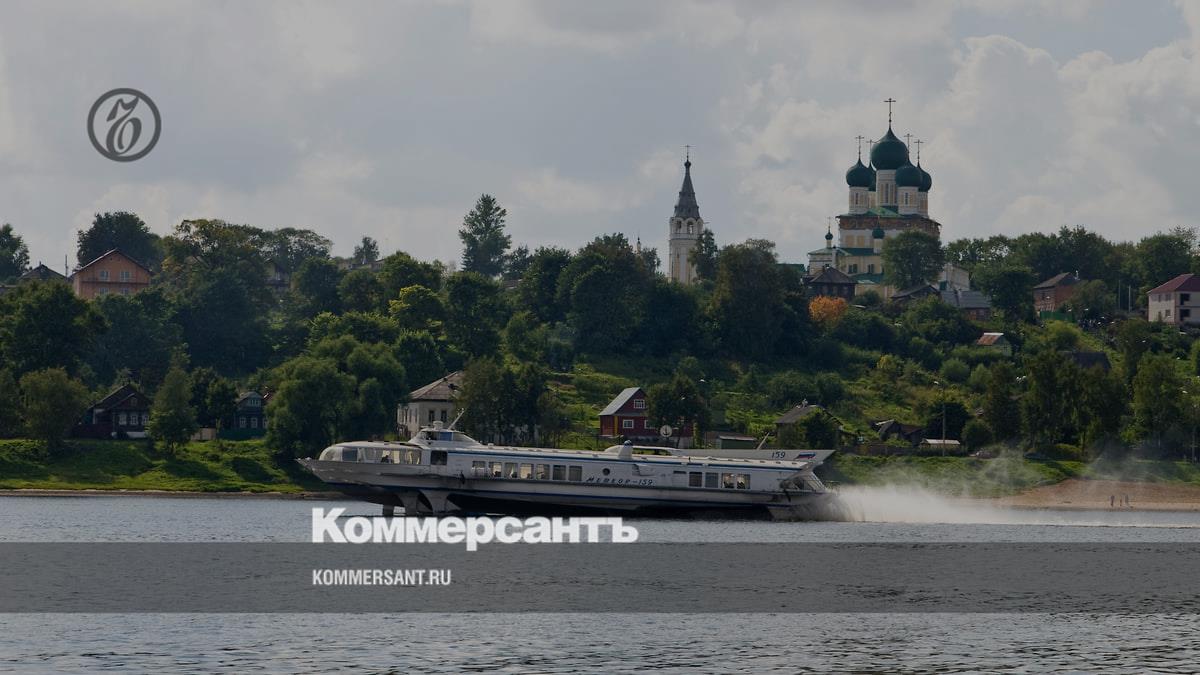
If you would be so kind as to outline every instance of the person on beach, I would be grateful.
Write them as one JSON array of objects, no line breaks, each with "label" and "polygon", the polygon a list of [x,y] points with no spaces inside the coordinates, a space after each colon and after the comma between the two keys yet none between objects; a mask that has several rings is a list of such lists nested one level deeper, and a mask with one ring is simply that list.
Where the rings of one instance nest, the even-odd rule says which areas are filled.
[{"label": "person on beach", "polygon": [[1110,495],[1110,508],[1115,508],[1115,495]]}]

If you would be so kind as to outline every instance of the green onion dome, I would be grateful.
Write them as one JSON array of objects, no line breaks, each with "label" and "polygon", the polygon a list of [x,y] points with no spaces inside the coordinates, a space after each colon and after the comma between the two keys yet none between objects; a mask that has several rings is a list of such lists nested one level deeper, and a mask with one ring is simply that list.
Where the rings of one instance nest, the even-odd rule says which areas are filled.
[{"label": "green onion dome", "polygon": [[921,170],[911,164],[906,162],[897,169],[895,176],[896,187],[910,187],[919,188],[922,182],[923,178]]},{"label": "green onion dome", "polygon": [[874,239],[881,239],[885,238],[885,233],[882,227],[877,227],[873,231],[872,235]]},{"label": "green onion dome", "polygon": [[875,178],[875,171],[862,163],[860,158],[846,173],[846,181],[849,187],[854,187],[869,188],[873,186]]},{"label": "green onion dome", "polygon": [[832,231],[827,231],[827,233],[825,236],[826,241],[830,241],[834,238],[831,232]]},{"label": "green onion dome", "polygon": [[895,170],[908,162],[909,155],[907,146],[898,138],[894,134],[890,125],[884,137],[877,143],[873,147],[870,154],[871,164],[877,170]]},{"label": "green onion dome", "polygon": [[930,174],[924,170],[918,162],[917,169],[921,172],[922,178],[919,188],[919,192],[927,192],[931,189],[932,181]]}]

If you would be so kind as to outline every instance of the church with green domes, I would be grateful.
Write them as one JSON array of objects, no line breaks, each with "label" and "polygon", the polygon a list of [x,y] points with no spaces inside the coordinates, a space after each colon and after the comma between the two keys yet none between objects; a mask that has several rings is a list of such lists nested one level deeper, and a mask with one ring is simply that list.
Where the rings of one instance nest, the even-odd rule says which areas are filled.
[{"label": "church with green domes", "polygon": [[[856,294],[875,289],[883,298],[889,298],[898,290],[887,287],[883,280],[882,246],[885,240],[907,230],[921,230],[940,238],[941,224],[929,217],[929,195],[933,178],[920,166],[919,151],[915,165],[910,158],[909,146],[893,133],[889,111],[889,124],[885,135],[870,146],[869,165],[862,163],[861,144],[857,162],[847,171],[845,176],[848,187],[848,207],[846,212],[837,216],[837,233],[827,230],[825,247],[809,253],[809,275],[817,275],[827,267],[836,269],[852,278],[856,283]],[[955,286],[964,281],[942,279]]]}]

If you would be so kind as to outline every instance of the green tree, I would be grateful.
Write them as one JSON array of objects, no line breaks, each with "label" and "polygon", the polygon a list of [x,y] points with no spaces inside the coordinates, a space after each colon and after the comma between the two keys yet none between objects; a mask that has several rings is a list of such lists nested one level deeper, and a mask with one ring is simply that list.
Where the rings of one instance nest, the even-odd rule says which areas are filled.
[{"label": "green tree", "polygon": [[1097,320],[1103,317],[1112,317],[1116,307],[1116,296],[1103,281],[1097,280],[1080,282],[1073,294],[1064,304],[1064,308],[1074,320]]},{"label": "green tree", "polygon": [[341,371],[333,359],[302,355],[284,363],[273,376],[279,384],[266,409],[271,422],[268,434],[268,443],[286,457],[312,456],[339,439],[345,440],[342,433],[354,406],[357,384],[352,376]]},{"label": "green tree", "polygon": [[438,294],[423,286],[414,285],[400,289],[397,299],[389,301],[389,313],[402,329],[415,330],[426,330],[437,335],[442,331],[447,312],[445,304]]},{"label": "green tree", "polygon": [[517,287],[519,304],[535,314],[543,323],[552,323],[566,319],[567,306],[559,298],[559,278],[572,261],[572,254],[563,248],[539,247],[532,255]]},{"label": "green tree", "polygon": [[22,237],[14,232],[14,227],[7,223],[0,227],[0,282],[9,281],[25,272],[29,266],[28,248]]},{"label": "green tree", "polygon": [[279,270],[287,274],[295,274],[305,262],[313,259],[328,260],[332,245],[330,240],[310,230],[286,227],[270,231],[261,231],[260,242],[264,259],[270,261]]},{"label": "green tree", "polygon": [[491,279],[475,272],[462,272],[451,276],[447,281],[447,306],[446,335],[450,342],[471,357],[494,355],[498,350],[500,342],[500,330],[507,319],[499,285]]},{"label": "green tree", "polygon": [[1073,435],[1072,412],[1072,403],[1077,395],[1078,369],[1073,362],[1064,360],[1058,352],[1052,349],[1043,349],[1026,358],[1028,388],[1022,400],[1022,422],[1024,434],[1034,448],[1046,448],[1067,440]]},{"label": "green tree", "polygon": [[1032,288],[1037,281],[1033,272],[1024,266],[1004,261],[997,261],[977,266],[973,274],[974,283],[985,293],[991,297],[993,306],[1009,321],[1031,321],[1033,317]]},{"label": "green tree", "polygon": [[544,324],[539,323],[532,313],[528,311],[521,311],[513,314],[504,330],[504,344],[509,354],[521,361],[543,361],[546,352],[548,340],[547,330]]},{"label": "green tree", "polygon": [[1142,358],[1132,386],[1132,408],[1133,418],[1132,431],[1139,438],[1143,439],[1160,448],[1168,433],[1177,430],[1185,416],[1182,392],[1185,386],[1172,358],[1164,354],[1151,354]]},{"label": "green tree", "polygon": [[180,325],[189,350],[190,362],[196,366],[208,366],[225,373],[249,373],[265,365],[270,354],[267,318],[276,301],[266,284],[266,264],[270,237],[261,229],[245,225],[236,225],[217,220],[193,220],[179,223],[172,236],[163,239],[163,245],[167,254],[162,263],[163,279],[175,308],[174,321]]},{"label": "green tree", "polygon": [[783,427],[777,443],[777,447],[792,449],[829,449],[838,447],[839,441],[838,423],[833,417],[823,410],[816,410],[805,416],[794,424]]},{"label": "green tree", "polygon": [[196,411],[191,405],[192,392],[188,374],[177,364],[168,371],[153,400],[147,432],[150,437],[163,445],[168,454],[173,456],[177,448],[187,442],[196,429]]},{"label": "green tree", "polygon": [[1144,238],[1138,242],[1131,262],[1133,270],[1141,283],[1138,302],[1145,302],[1146,293],[1149,289],[1166,282],[1179,275],[1190,271],[1192,266],[1192,252],[1195,246],[1195,231],[1177,229],[1167,233],[1159,233]]},{"label": "green tree", "polygon": [[689,260],[695,267],[697,275],[702,281],[715,281],[717,276],[719,250],[716,244],[712,231],[705,227],[700,236],[696,247],[689,255]]},{"label": "green tree", "polygon": [[582,352],[599,354],[628,352],[636,342],[634,332],[628,328],[644,324],[648,291],[653,277],[624,235],[615,234],[598,237],[580,250],[559,276],[558,301],[568,308],[567,318],[575,333],[576,348]]},{"label": "green tree", "polygon": [[404,367],[410,381],[415,388],[442,377],[449,370],[455,370],[446,363],[447,350],[444,344],[426,331],[402,331],[395,342],[395,350],[397,358]]},{"label": "green tree", "polygon": [[1119,433],[1123,417],[1127,411],[1127,390],[1120,376],[1099,366],[1082,369],[1079,375],[1073,415],[1073,424],[1080,434],[1079,441],[1081,447],[1088,448],[1105,439],[1115,439]]},{"label": "green tree", "polygon": [[937,237],[919,230],[908,230],[885,240],[882,251],[885,280],[896,289],[905,289],[934,281],[944,265],[945,256]]},{"label": "green tree", "polygon": [[916,336],[944,347],[972,342],[979,338],[981,332],[955,308],[936,297],[929,297],[910,304],[900,318],[901,325]]},{"label": "green tree", "polygon": [[132,380],[147,389],[155,389],[166,375],[173,354],[186,349],[179,326],[172,321],[173,308],[160,287],[153,287],[132,296],[111,295],[100,297],[92,302],[93,307],[103,318],[109,328],[95,338],[86,358],[86,362],[99,382],[111,382],[120,370],[127,370]]},{"label": "green tree", "polygon": [[943,432],[946,439],[960,439],[963,428],[970,418],[970,414],[962,402],[948,393],[939,391],[937,395],[921,403],[924,432],[927,438],[943,439]]},{"label": "green tree", "polygon": [[0,438],[7,438],[15,436],[20,432],[21,418],[21,391],[11,371],[5,368],[0,368]]},{"label": "green tree", "polygon": [[105,320],[90,303],[75,296],[70,287],[62,283],[21,284],[0,297],[0,362],[11,368],[16,376],[30,371],[61,367],[70,372],[77,372],[84,358],[91,350],[95,340],[106,328]]},{"label": "green tree", "polygon": [[1021,413],[1018,401],[1014,368],[1008,362],[999,362],[991,366],[983,403],[983,418],[992,432],[995,439],[999,441],[1007,441],[1017,438],[1021,432]]},{"label": "green tree", "polygon": [[403,252],[397,252],[383,259],[377,280],[382,284],[383,298],[390,299],[396,298],[401,289],[415,285],[423,286],[436,291],[442,288],[443,270],[440,264],[420,261]]},{"label": "green tree", "polygon": [[507,213],[492,195],[483,194],[478,199],[473,209],[464,217],[463,226],[458,232],[463,244],[462,267],[464,272],[475,272],[487,277],[498,277],[504,269],[505,257],[512,239],[505,231],[505,220]]},{"label": "green tree", "polygon": [[338,428],[341,436],[349,438],[374,438],[394,430],[396,406],[406,401],[408,392],[406,373],[391,345],[381,343],[362,343],[347,335],[322,341],[311,348],[310,352],[315,358],[330,360],[337,364],[338,369],[352,378],[354,393],[346,410],[347,416]]},{"label": "green tree", "polygon": [[511,428],[513,392],[516,388],[515,375],[503,367],[494,358],[482,357],[471,360],[464,370],[463,379],[456,403],[463,416],[462,425],[468,432],[482,442],[502,442],[511,435]]},{"label": "green tree", "polygon": [[70,377],[63,368],[49,368],[24,374],[20,379],[20,387],[22,394],[22,417],[25,421],[27,432],[34,438],[45,442],[51,450],[58,448],[69,430],[77,423],[89,404],[90,393],[82,383]]},{"label": "green tree", "polygon": [[223,426],[224,421],[233,418],[236,413],[236,404],[239,392],[235,384],[231,381],[222,377],[210,368],[198,368],[192,372],[190,379],[191,385],[191,403],[195,410],[197,423],[202,427],[219,428]]},{"label": "green tree", "polygon": [[531,263],[533,258],[527,246],[525,245],[520,245],[505,255],[504,262],[503,278],[508,281],[517,280],[521,279]]},{"label": "green tree", "polygon": [[134,213],[121,211],[115,212],[97,213],[88,229],[80,231],[77,236],[77,261],[80,266],[86,265],[112,249],[119,249],[128,256],[139,262],[155,269],[163,257],[159,236],[150,231],[146,223]]},{"label": "green tree", "polygon": [[368,236],[364,236],[361,240],[360,244],[356,245],[353,252],[353,262],[357,265],[368,265],[375,262],[379,259],[379,249],[377,241]]},{"label": "green tree", "polygon": [[962,442],[968,450],[977,450],[986,446],[992,442],[992,434],[991,430],[986,423],[978,419],[972,419],[964,425],[962,432]]},{"label": "green tree", "polygon": [[773,243],[757,240],[751,240],[741,244],[728,246],[722,250],[719,259],[716,282],[710,298],[708,316],[715,326],[722,349],[729,355],[751,361],[764,361],[776,354],[783,337],[785,316],[795,310],[788,307],[786,280],[775,255]]},{"label": "green tree", "polygon": [[336,312],[340,310],[339,286],[341,279],[341,271],[332,259],[321,257],[310,257],[303,261],[293,276],[291,282],[291,298],[294,311],[301,317],[310,317],[323,312]]},{"label": "green tree", "polygon": [[[696,382],[682,373],[676,372],[669,382],[653,385],[647,391],[647,405],[649,417],[656,426],[669,425],[677,430],[698,427],[701,435],[709,424],[709,409]],[[697,442],[703,437],[698,435]]]},{"label": "green tree", "polygon": [[1194,340],[1190,349],[1190,357],[1192,374],[1196,376],[1200,376],[1200,340]]},{"label": "green tree", "polygon": [[381,281],[375,273],[367,269],[357,269],[346,273],[341,279],[338,285],[338,294],[339,302],[343,310],[350,311],[367,312],[381,310],[385,305],[385,290]]}]

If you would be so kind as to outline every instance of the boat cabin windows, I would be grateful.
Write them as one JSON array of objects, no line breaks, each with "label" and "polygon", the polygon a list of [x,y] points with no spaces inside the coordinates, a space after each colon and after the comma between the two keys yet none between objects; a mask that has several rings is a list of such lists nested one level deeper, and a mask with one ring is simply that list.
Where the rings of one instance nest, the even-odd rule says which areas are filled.
[{"label": "boat cabin windows", "polygon": [[430,450],[430,464],[434,466],[443,466],[447,464],[448,453],[443,450]]},{"label": "boat cabin windows", "polygon": [[471,472],[473,477],[480,477],[487,476],[487,464],[485,461],[472,461]]},{"label": "boat cabin windows", "polygon": [[689,487],[703,487],[703,472],[689,472],[689,478],[688,483]]},{"label": "boat cabin windows", "polygon": [[491,473],[492,477],[499,478],[503,476],[503,464],[500,462],[491,462]]},{"label": "boat cabin windows", "polygon": [[749,474],[721,473],[721,487],[729,489],[749,489],[749,484],[750,478]]},{"label": "boat cabin windows", "polygon": [[719,478],[718,474],[714,473],[706,473],[704,487],[709,488],[715,488],[719,487]]},{"label": "boat cabin windows", "polygon": [[566,479],[566,465],[553,465],[552,480],[561,481]]},{"label": "boat cabin windows", "polygon": [[518,477],[522,479],[533,479],[533,464],[522,463],[519,467]]},{"label": "boat cabin windows", "polygon": [[504,477],[511,478],[517,478],[517,464],[512,462],[505,462],[504,465]]},{"label": "boat cabin windows", "polygon": [[582,466],[568,466],[568,481],[582,481]]},{"label": "boat cabin windows", "polygon": [[550,465],[546,464],[537,464],[536,467],[535,478],[539,480],[548,480],[550,477]]}]

